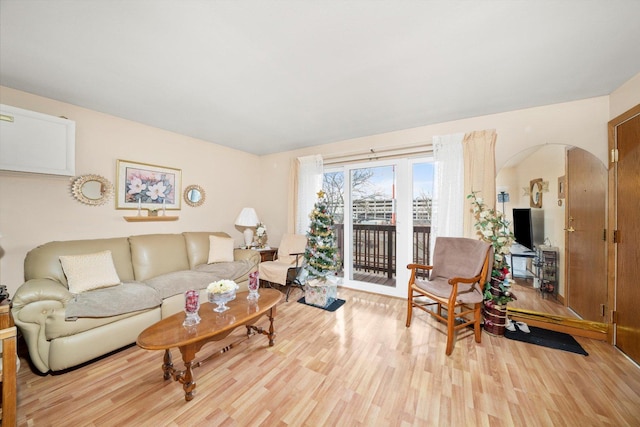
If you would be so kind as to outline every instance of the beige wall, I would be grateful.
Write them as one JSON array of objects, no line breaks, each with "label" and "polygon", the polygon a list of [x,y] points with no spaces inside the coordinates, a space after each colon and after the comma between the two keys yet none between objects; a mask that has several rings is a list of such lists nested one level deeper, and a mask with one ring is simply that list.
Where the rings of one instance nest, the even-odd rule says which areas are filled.
[{"label": "beige wall", "polygon": [[261,161],[262,177],[264,184],[270,189],[261,196],[262,214],[270,229],[270,243],[278,242],[282,232],[292,229],[291,201],[286,190],[289,184],[289,169],[292,159],[301,156],[319,153],[325,156],[331,156],[343,153],[366,152],[371,148],[378,149],[396,146],[404,146],[421,143],[430,144],[433,136],[487,129],[496,129],[498,136],[496,146],[496,164],[498,171],[511,157],[524,150],[542,144],[564,144],[578,146],[592,153],[602,160],[606,162],[607,142],[607,129],[606,124],[609,118],[609,96],[594,98],[460,120],[370,136],[266,156]]},{"label": "beige wall", "polygon": [[38,245],[49,241],[123,236],[135,234],[176,233],[184,231],[215,230],[227,231],[239,245],[242,241],[242,233],[234,228],[233,222],[244,205],[254,206],[260,212],[255,200],[259,192],[259,157],[239,151],[119,118],[0,86],[0,103],[56,116],[64,116],[76,122],[76,175],[92,173],[104,176],[115,185],[116,159],[123,159],[182,169],[183,186],[199,183],[206,191],[206,201],[201,207],[191,208],[182,201],[182,209],[176,213],[181,218],[174,222],[128,223],[122,218],[136,211],[116,210],[114,199],[102,206],[94,207],[78,203],[70,196],[70,177],[65,177],[0,171],[0,249],[1,283],[7,285],[11,296],[23,280],[23,262],[27,251]]},{"label": "beige wall", "polygon": [[207,190],[207,200],[202,208],[193,208],[183,205],[179,221],[170,223],[127,223],[122,218],[126,211],[116,211],[113,203],[99,207],[83,206],[69,196],[69,178],[0,172],[0,277],[11,293],[22,281],[22,264],[27,251],[37,245],[51,240],[76,239],[191,230],[226,230],[240,243],[242,239],[240,232],[234,228],[233,221],[242,206],[249,205],[256,208],[261,219],[269,227],[270,245],[276,245],[284,232],[293,230],[290,190],[291,185],[290,172],[291,163],[295,157],[319,153],[325,156],[421,143],[430,144],[433,136],[484,129],[496,129],[498,136],[496,147],[496,164],[498,170],[516,153],[540,144],[566,144],[581,147],[606,162],[607,145],[606,122],[640,102],[640,73],[609,96],[600,97],[454,121],[354,139],[298,150],[258,157],[170,132],[0,86],[0,103],[58,116],[63,115],[77,121],[76,174],[95,173],[106,177],[115,183],[115,163],[118,158],[180,168],[183,172],[183,185],[200,184]]},{"label": "beige wall", "polygon": [[610,114],[609,118],[612,119],[631,109],[633,107],[640,104],[640,73],[624,83],[621,87],[612,92],[610,96]]}]

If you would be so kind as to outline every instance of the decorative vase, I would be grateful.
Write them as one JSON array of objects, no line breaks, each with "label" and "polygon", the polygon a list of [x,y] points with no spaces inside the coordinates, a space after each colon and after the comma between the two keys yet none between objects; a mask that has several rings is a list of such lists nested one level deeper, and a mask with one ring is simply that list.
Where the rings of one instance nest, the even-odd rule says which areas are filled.
[{"label": "decorative vase", "polygon": [[222,293],[214,293],[208,292],[208,298],[209,302],[214,303],[218,306],[212,310],[219,313],[229,310],[229,308],[226,303],[235,299],[236,295],[236,289],[230,291]]},{"label": "decorative vase", "polygon": [[259,299],[259,291],[258,293],[259,286],[258,271],[249,274],[249,281],[248,285],[249,293],[247,297],[248,300],[255,300]]},{"label": "decorative vase", "polygon": [[183,326],[193,326],[200,323],[201,319],[198,313],[200,306],[199,299],[199,295],[198,291],[194,290],[189,290],[185,292],[185,319],[183,322]]},{"label": "decorative vase", "polygon": [[265,248],[267,243],[268,237],[266,233],[265,233],[260,236],[257,236],[256,241],[258,248]]}]

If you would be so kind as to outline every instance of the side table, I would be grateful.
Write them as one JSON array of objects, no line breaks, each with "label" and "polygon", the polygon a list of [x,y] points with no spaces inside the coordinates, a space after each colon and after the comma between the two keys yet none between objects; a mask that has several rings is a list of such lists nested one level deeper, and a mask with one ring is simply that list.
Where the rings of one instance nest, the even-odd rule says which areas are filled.
[{"label": "side table", "polygon": [[267,249],[257,249],[260,254],[261,258],[261,262],[270,261],[274,261],[276,257],[278,249],[279,248],[271,248]]}]

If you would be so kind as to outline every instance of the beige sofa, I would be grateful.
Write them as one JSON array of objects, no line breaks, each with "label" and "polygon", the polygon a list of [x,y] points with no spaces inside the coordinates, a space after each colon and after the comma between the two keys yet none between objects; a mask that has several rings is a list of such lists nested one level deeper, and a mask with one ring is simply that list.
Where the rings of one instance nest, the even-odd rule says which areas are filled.
[{"label": "beige sofa", "polygon": [[[184,292],[189,289],[199,289],[202,303],[206,301],[206,286],[214,280],[229,279],[236,281],[242,290],[246,290],[250,273],[256,271],[261,257],[256,251],[233,249],[234,262],[209,263],[209,235],[229,237],[225,232],[186,232],[181,234],[156,234],[104,239],[50,242],[31,250],[25,258],[25,283],[18,288],[12,300],[15,323],[23,334],[34,366],[43,373],[62,370],[75,366],[135,342],[142,330],[163,318],[183,310],[184,306]],[[111,252],[115,268],[122,285],[75,294],[71,294],[59,256],[90,254],[107,250]]]}]

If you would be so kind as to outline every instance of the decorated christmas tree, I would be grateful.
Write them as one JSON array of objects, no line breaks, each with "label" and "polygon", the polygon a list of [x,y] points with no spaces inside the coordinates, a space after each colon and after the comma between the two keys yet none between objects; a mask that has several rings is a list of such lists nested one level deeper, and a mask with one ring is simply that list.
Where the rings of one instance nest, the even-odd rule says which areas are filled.
[{"label": "decorated christmas tree", "polygon": [[335,234],[333,230],[334,220],[329,213],[325,192],[321,190],[317,193],[318,199],[310,216],[311,223],[307,235],[308,242],[305,252],[306,268],[308,275],[307,279],[313,279],[326,280],[327,276],[334,275],[338,267],[338,251]]}]

